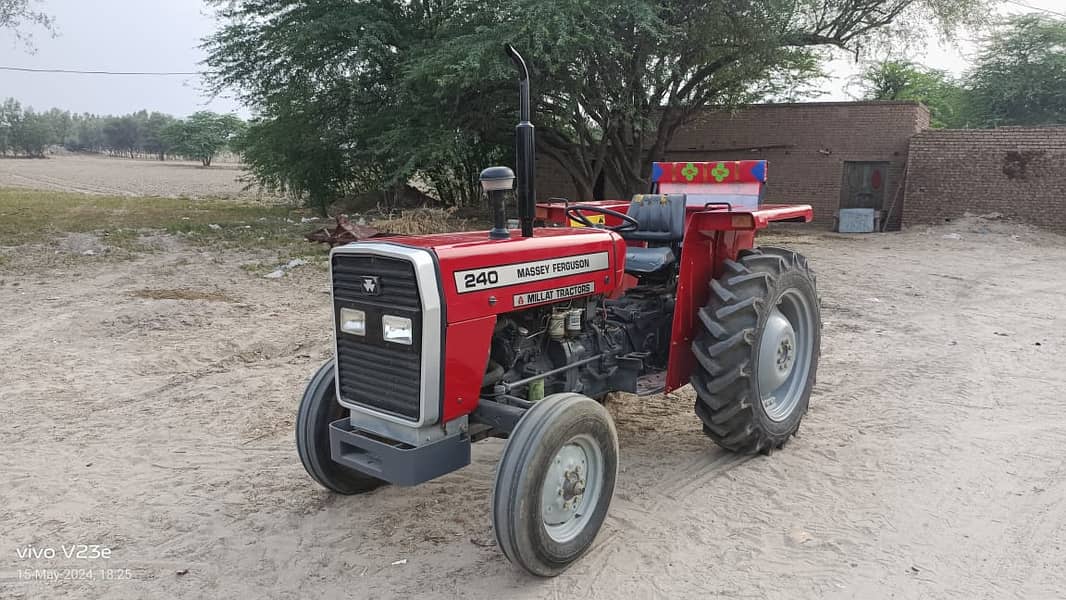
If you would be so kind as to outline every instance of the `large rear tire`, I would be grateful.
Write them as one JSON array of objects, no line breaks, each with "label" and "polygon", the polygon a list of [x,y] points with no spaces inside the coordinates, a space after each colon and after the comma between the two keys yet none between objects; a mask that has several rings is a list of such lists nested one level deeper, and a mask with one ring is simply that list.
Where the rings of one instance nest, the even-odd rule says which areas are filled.
[{"label": "large rear tire", "polygon": [[736,261],[726,260],[724,276],[710,282],[711,291],[708,303],[699,313],[701,330],[692,346],[697,362],[691,380],[697,394],[696,413],[702,419],[704,432],[724,449],[743,453],[770,452],[781,447],[796,432],[807,409],[820,355],[820,311],[815,277],[803,256],[782,248],[764,247],[740,252]]},{"label": "large rear tire", "polygon": [[333,461],[330,453],[329,428],[330,423],[345,417],[348,411],[337,402],[335,391],[335,362],[331,359],[317,371],[308,384],[301,400],[296,421],[296,445],[302,464],[309,475],[322,486],[339,494],[350,495],[364,493],[385,485],[384,481],[348,468]]},{"label": "large rear tire", "polygon": [[558,575],[588,550],[602,525],[612,497],[617,473],[618,440],[613,421],[604,407],[590,398],[573,392],[549,395],[528,410],[510,436],[497,469],[492,502],[493,525],[499,547],[510,561],[535,575],[546,577]]}]

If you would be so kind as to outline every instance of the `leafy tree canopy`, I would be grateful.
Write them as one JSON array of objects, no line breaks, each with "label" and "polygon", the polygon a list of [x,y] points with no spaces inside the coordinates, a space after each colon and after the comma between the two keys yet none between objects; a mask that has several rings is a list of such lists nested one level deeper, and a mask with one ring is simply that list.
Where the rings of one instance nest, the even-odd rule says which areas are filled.
[{"label": "leafy tree canopy", "polygon": [[12,154],[33,157],[44,157],[45,149],[51,142],[54,136],[54,131],[46,116],[35,112],[31,109],[24,109],[16,100],[8,99],[0,107],[0,155]]},{"label": "leafy tree canopy", "polygon": [[49,32],[54,32],[54,21],[52,17],[41,11],[35,9],[33,5],[37,3],[33,0],[0,0],[0,30],[12,30],[17,38],[29,44],[30,37],[25,30],[26,26],[41,26]]},{"label": "leafy tree canopy", "polygon": [[923,67],[907,60],[886,60],[868,64],[857,79],[863,100],[909,100],[922,102],[930,109],[932,126],[940,128],[964,128],[977,124],[970,101],[962,81],[957,80],[945,71]]},{"label": "leafy tree canopy", "polygon": [[998,21],[983,40],[973,66],[963,77],[955,78],[943,71],[926,68],[904,59],[887,60],[870,63],[856,79],[864,100],[918,100],[930,107],[933,126],[954,128],[993,127],[1004,125],[1066,124],[1066,20],[1031,14],[1011,17]]},{"label": "leafy tree canopy", "polygon": [[181,121],[175,121],[167,125],[160,132],[161,139],[166,141],[173,152],[191,158],[199,159],[205,168],[210,166],[215,156],[237,138],[245,125],[236,115],[230,114],[224,115],[202,110]]},{"label": "leafy tree canopy", "polygon": [[430,181],[447,201],[462,203],[476,197],[476,170],[495,162],[508,161],[516,109],[514,73],[502,52],[503,43],[514,43],[531,63],[539,151],[557,159],[574,181],[583,200],[591,197],[601,179],[623,195],[647,188],[651,161],[660,158],[678,128],[701,109],[788,95],[788,88],[818,73],[818,52],[828,47],[851,48],[879,37],[887,39],[931,21],[947,31],[985,12],[985,0],[629,0],[459,0],[444,2],[391,0],[215,0],[223,26],[204,42],[216,91],[233,90],[259,117],[242,141],[246,157],[260,176],[311,195],[316,203],[362,188],[401,183],[416,175]]},{"label": "leafy tree canopy", "polygon": [[968,74],[968,83],[971,89],[974,103],[988,126],[1059,124],[1066,123],[1066,20],[1032,14],[1009,18],[999,23],[985,39],[973,69]]}]

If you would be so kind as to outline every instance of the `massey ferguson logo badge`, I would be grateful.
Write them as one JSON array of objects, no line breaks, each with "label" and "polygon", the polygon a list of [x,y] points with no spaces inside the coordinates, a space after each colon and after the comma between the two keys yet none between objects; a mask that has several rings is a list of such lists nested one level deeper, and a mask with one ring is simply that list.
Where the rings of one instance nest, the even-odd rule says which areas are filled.
[{"label": "massey ferguson logo badge", "polygon": [[380,294],[380,285],[378,277],[374,276],[362,276],[362,289],[365,295],[376,296]]}]

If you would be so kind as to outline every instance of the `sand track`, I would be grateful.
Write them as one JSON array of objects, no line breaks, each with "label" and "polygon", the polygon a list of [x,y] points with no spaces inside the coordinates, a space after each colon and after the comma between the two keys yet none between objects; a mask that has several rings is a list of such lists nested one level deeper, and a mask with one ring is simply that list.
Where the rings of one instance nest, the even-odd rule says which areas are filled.
[{"label": "sand track", "polygon": [[[944,239],[944,229],[865,237],[789,234],[772,240],[806,254],[817,271],[824,305],[823,357],[812,405],[798,438],[771,457],[737,457],[718,450],[700,432],[689,391],[641,400],[627,395],[611,400],[622,443],[620,481],[606,526],[590,554],[558,579],[534,580],[513,569],[495,549],[487,504],[501,441],[477,444],[471,467],[414,489],[387,487],[362,497],[334,497],[315,487],[302,471],[291,441],[295,404],[304,383],[330,351],[327,275],[306,266],[275,282],[239,270],[241,257],[184,248],[118,263],[88,256],[37,268],[31,248],[0,273],[0,423],[0,597],[466,598],[1054,598],[1066,595],[1066,411],[1062,410],[1066,357],[1066,240],[997,224],[970,223],[954,226],[962,240]],[[19,582],[16,569],[79,566],[66,560],[20,560],[18,548],[94,542],[113,548],[113,558],[93,566],[131,570],[133,581]],[[190,290],[189,299],[157,299],[145,290]]]}]

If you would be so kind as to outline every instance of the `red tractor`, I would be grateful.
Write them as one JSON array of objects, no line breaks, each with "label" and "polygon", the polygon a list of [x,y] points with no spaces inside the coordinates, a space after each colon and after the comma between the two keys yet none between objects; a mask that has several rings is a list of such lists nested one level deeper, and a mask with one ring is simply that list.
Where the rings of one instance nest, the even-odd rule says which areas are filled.
[{"label": "red tractor", "polygon": [[637,195],[632,201],[534,205],[534,131],[529,119],[528,72],[520,54],[507,48],[520,73],[521,123],[517,126],[517,192],[520,232],[507,229],[503,203],[516,178],[505,166],[486,169],[481,178],[495,213],[492,231],[380,238],[335,248],[330,255],[336,355],[313,376],[300,403],[295,435],[301,460],[312,479],[338,494],[359,494],[387,483],[413,486],[469,465],[471,443],[491,437],[508,439],[496,472],[490,511],[499,547],[510,560],[536,575],[555,576],[588,550],[603,522],[614,491],[618,464],[618,435],[602,400],[611,392],[657,395],[691,383],[696,393],[695,411],[708,438],[731,452],[770,453],[794,435],[807,409],[820,351],[820,312],[814,277],[804,257],[786,249],[753,246],[755,231],[774,221],[810,221],[811,207],[758,205],[767,168],[764,161],[655,164],[655,194]]}]

